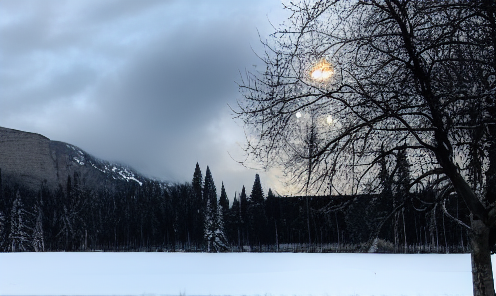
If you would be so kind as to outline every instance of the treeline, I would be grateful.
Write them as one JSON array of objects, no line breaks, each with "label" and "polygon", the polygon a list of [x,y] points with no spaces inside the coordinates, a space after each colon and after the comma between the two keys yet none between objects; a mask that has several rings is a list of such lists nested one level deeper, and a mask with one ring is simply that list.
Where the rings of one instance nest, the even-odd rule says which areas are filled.
[{"label": "treeline", "polygon": [[197,163],[192,181],[183,184],[167,185],[154,181],[145,182],[141,186],[135,182],[119,182],[115,188],[96,191],[86,187],[77,173],[70,177],[54,191],[42,184],[36,193],[14,182],[2,180],[0,170],[0,251],[81,251],[92,250],[125,251],[302,251],[329,252],[333,251],[426,252],[468,252],[468,233],[461,224],[446,216],[445,211],[461,222],[468,223],[468,212],[464,204],[456,199],[443,204],[437,204],[433,193],[426,192],[411,194],[399,190],[389,191],[385,185],[381,194],[367,194],[355,196],[323,196],[283,197],[275,195],[270,188],[264,195],[258,173],[249,193],[243,186],[231,205],[223,184],[218,195],[211,171],[207,166],[204,178]]}]

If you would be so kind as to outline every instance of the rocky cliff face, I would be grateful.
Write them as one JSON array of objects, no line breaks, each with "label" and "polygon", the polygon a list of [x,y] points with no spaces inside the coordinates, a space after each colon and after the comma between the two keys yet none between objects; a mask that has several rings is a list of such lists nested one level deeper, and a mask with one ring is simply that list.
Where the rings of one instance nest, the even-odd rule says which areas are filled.
[{"label": "rocky cliff face", "polygon": [[146,179],[130,168],[120,165],[97,159],[75,146],[65,143],[51,140],[41,135],[0,127],[0,168],[3,176],[11,179],[35,190],[39,189],[41,184],[46,181],[49,188],[55,189],[60,185],[65,186],[68,176],[73,176],[76,171],[82,184],[90,187],[113,186],[117,181],[136,182],[141,185]]}]

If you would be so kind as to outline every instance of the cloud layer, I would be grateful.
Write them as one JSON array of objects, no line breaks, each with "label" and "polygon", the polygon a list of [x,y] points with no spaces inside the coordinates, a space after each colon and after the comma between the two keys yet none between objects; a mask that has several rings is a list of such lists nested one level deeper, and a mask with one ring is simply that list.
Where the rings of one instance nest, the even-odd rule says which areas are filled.
[{"label": "cloud layer", "polygon": [[[126,163],[147,175],[171,181],[182,182],[191,180],[196,162],[200,162],[203,172],[209,164],[220,192],[220,182],[224,180],[230,199],[245,184],[249,190],[257,172],[243,168],[229,156],[242,158],[239,146],[244,140],[243,129],[232,120],[228,104],[234,105],[239,96],[235,81],[239,81],[239,71],[259,63],[253,49],[259,49],[258,33],[267,37],[273,30],[269,22],[280,23],[285,16],[279,1],[250,0],[242,1],[136,1],[130,0],[108,1],[10,1],[0,2],[0,101],[0,126],[40,133],[52,139],[71,143],[100,158]],[[272,186],[267,175],[265,187]]]}]

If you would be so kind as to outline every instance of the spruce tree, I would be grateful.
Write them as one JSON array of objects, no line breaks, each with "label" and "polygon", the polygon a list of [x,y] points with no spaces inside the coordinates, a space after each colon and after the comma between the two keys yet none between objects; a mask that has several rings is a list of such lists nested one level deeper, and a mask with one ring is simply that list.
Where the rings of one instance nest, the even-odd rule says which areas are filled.
[{"label": "spruce tree", "polygon": [[199,165],[197,161],[192,181],[193,196],[191,204],[192,209],[191,210],[193,215],[192,238],[195,243],[200,243],[203,241],[204,233],[204,227],[205,213],[206,201],[203,200],[203,178],[201,170]]},{"label": "spruce tree", "polygon": [[[5,225],[5,216],[3,212],[1,210],[0,213],[0,239],[4,240],[3,239],[4,237]],[[0,243],[0,250],[2,249],[3,245],[3,243]]]},{"label": "spruce tree", "polygon": [[268,237],[271,242],[276,244],[276,249],[279,250],[278,229],[278,221],[280,220],[280,216],[279,202],[278,200],[270,188],[269,188],[265,204],[265,209],[268,222]]},{"label": "spruce tree", "polygon": [[2,204],[4,199],[3,195],[3,191],[2,178],[1,167],[0,169],[0,207]]},{"label": "spruce tree", "polygon": [[248,201],[246,193],[245,186],[243,185],[240,196],[240,224],[242,243],[244,245],[249,244],[248,225]]},{"label": "spruce tree", "polygon": [[276,197],[270,188],[269,188],[266,201],[265,203],[265,207],[267,216],[267,218],[278,219],[280,218],[280,214],[277,207],[278,202]]},{"label": "spruce tree", "polygon": [[264,203],[264,196],[261,183],[260,180],[260,178],[258,174],[255,175],[255,180],[252,188],[251,195],[251,200],[253,203],[262,204]]},{"label": "spruce tree", "polygon": [[[1,167],[0,169],[0,240],[2,239],[4,234],[6,221],[5,220],[5,213],[4,215],[5,207],[5,201],[3,195],[2,176],[1,171]],[[0,248],[2,247],[2,243],[0,243]]]},{"label": "spruce tree", "polygon": [[32,243],[33,247],[36,252],[41,252],[45,251],[44,233],[43,230],[43,215],[42,206],[38,203],[35,208],[35,214],[36,218],[35,225],[33,233]]},{"label": "spruce tree", "polygon": [[275,196],[272,191],[270,187],[268,191],[267,198],[271,197],[269,198],[274,198]]},{"label": "spruce tree", "polygon": [[235,195],[232,206],[230,209],[232,215],[230,216],[235,217],[235,220],[239,220],[240,218],[240,205],[239,200],[238,200],[236,195]]},{"label": "spruce tree", "polygon": [[220,206],[217,207],[218,210],[216,223],[215,232],[215,238],[212,251],[219,252],[224,252],[228,250],[228,242],[227,237],[225,233],[225,221],[224,219],[221,211],[222,211]]},{"label": "spruce tree", "polygon": [[202,173],[199,165],[197,161],[193,176],[192,183],[194,195],[195,195],[195,199],[201,202],[202,200],[203,180]]},{"label": "spruce tree", "polygon": [[210,209],[207,209],[207,213],[205,213],[209,215],[213,218],[212,219],[216,218],[217,214],[217,202],[216,189],[212,176],[211,172],[208,166],[207,166],[204,184],[203,191],[203,198],[207,204],[210,202]]},{"label": "spruce tree", "polygon": [[225,238],[223,226],[223,221],[222,216],[219,212],[220,208],[217,200],[216,189],[209,167],[207,166],[206,174],[205,179],[203,191],[203,196],[207,203],[206,205],[205,220],[204,226],[205,230],[205,242],[207,245],[207,252],[216,252],[225,251],[227,248],[227,242]]},{"label": "spruce tree", "polygon": [[9,239],[10,247],[10,251],[15,252],[24,251],[28,251],[31,238],[27,224],[27,213],[24,207],[19,191],[17,191],[15,200],[14,200],[11,211],[11,221]]},{"label": "spruce tree", "polygon": [[222,181],[221,193],[219,201],[220,209],[221,207],[222,218],[225,222],[227,221],[227,217],[229,209],[229,202],[225,188],[223,183]]},{"label": "spruce tree", "polygon": [[252,192],[250,198],[250,204],[248,208],[249,222],[250,243],[251,245],[255,244],[261,247],[261,245],[266,243],[267,233],[267,219],[265,211],[265,202],[262,188],[259,176],[260,175],[256,174],[254,183],[252,188]]},{"label": "spruce tree", "polygon": [[239,248],[241,244],[241,218],[240,205],[239,200],[238,200],[236,195],[235,195],[232,206],[230,210],[229,219],[229,224],[230,226],[228,231],[227,232],[229,241],[234,243],[238,245]]}]

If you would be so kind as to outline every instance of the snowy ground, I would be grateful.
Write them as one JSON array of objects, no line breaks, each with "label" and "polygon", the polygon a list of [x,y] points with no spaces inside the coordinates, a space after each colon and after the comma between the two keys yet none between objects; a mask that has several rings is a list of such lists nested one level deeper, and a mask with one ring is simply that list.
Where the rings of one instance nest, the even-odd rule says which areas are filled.
[{"label": "snowy ground", "polygon": [[193,295],[288,295],[323,295],[327,296],[368,295],[386,296],[415,295],[444,296],[472,294],[470,263],[470,254],[444,255],[427,254],[421,255],[345,254],[243,253],[215,254],[199,253],[0,253],[0,295]]}]

